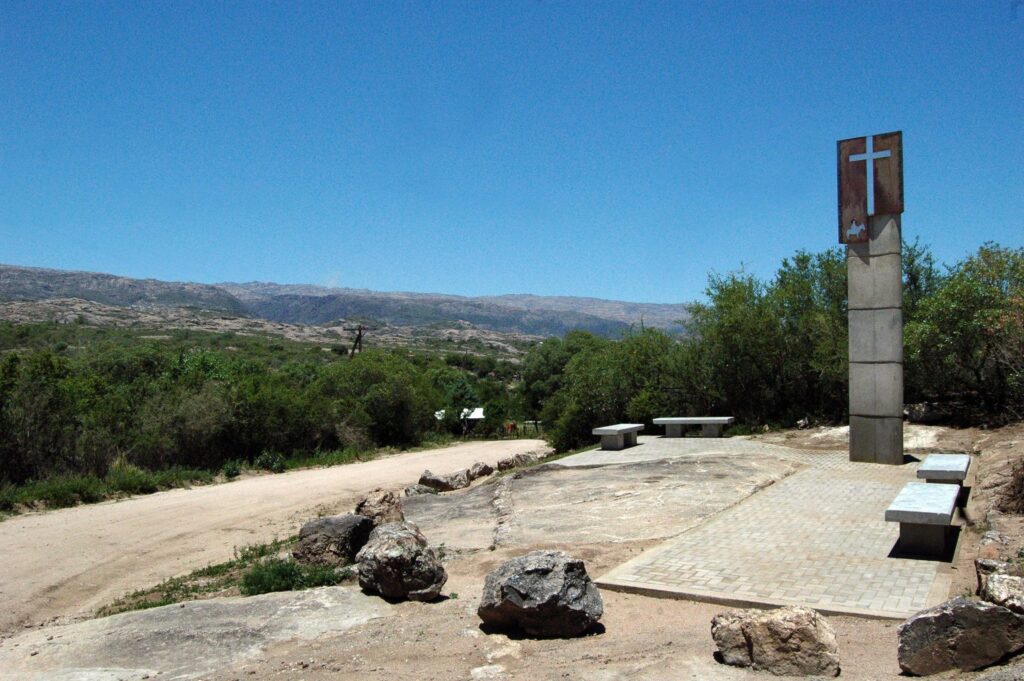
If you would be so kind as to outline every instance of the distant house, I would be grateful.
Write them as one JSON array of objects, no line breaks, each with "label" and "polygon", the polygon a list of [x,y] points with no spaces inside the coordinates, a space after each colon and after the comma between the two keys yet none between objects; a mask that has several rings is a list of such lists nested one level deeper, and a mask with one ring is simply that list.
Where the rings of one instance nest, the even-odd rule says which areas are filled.
[{"label": "distant house", "polygon": [[[460,416],[462,420],[469,421],[480,421],[485,419],[484,411],[483,407],[477,407],[471,410],[467,408],[463,410]],[[440,421],[444,419],[446,411],[444,410],[435,411],[435,418]]]}]

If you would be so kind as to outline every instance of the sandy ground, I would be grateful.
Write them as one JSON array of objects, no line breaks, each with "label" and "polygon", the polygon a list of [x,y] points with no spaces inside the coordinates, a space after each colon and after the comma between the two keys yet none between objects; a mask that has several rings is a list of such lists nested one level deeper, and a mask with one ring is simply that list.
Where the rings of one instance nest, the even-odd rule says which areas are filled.
[{"label": "sandy ground", "polygon": [[302,522],[318,514],[348,511],[360,495],[375,487],[400,488],[415,483],[425,467],[442,474],[482,461],[492,464],[507,455],[547,448],[541,440],[506,440],[463,444],[440,449],[400,454],[363,463],[258,476],[223,484],[176,490],[112,502],[20,516],[0,522],[0,544],[3,558],[0,573],[0,635],[17,629],[89,616],[120,595],[231,557],[235,547],[295,535]]},{"label": "sandy ground", "polygon": [[[715,660],[709,621],[727,606],[603,591],[605,611],[600,632],[572,640],[532,640],[482,632],[475,612],[485,575],[504,559],[523,553],[523,544],[489,550],[467,541],[465,549],[452,542],[445,562],[449,577],[440,603],[394,603],[390,615],[365,622],[340,634],[305,640],[278,640],[242,664],[218,666],[218,672],[203,679],[303,679],[307,681],[345,679],[548,679],[625,680],[696,679],[722,681],[771,677],[722,665]],[[480,459],[491,461],[508,452],[538,447],[536,442],[511,441],[414,454],[337,469],[309,471],[48,514],[0,523],[0,535],[19,569],[0,576],[5,601],[13,584],[32,597],[14,599],[22,621],[40,621],[41,613],[66,614],[110,600],[111,595],[228,556],[231,546],[289,533],[320,504],[331,512],[349,506],[359,492],[376,485],[400,486],[414,479],[425,466],[444,472]],[[969,591],[973,583],[973,559],[980,551],[1009,558],[1024,544],[1021,517],[990,512],[1012,465],[1024,457],[1024,424],[993,431],[932,428],[908,432],[922,454],[931,451],[968,451],[976,454],[977,483],[969,511],[976,523],[963,531],[958,558],[950,568],[959,574],[950,595]],[[896,655],[898,621],[829,617],[838,635],[844,679],[871,681],[900,678]],[[545,540],[526,533],[532,548],[559,548],[583,559],[594,577],[662,542],[658,537],[626,541],[553,530]],[[756,438],[791,446],[842,449],[846,434],[838,430],[813,429],[769,434]],[[28,660],[44,660],[50,629],[33,633],[42,652]],[[123,536],[116,549],[97,544],[96,536]],[[49,523],[44,536],[25,524],[45,520]],[[998,541],[986,544],[983,533],[991,529],[1000,532]],[[521,498],[521,518],[537,516]],[[986,673],[939,676],[983,680]],[[565,526],[574,526],[574,511],[565,508]],[[479,489],[454,494],[470,502]],[[534,500],[539,511],[551,504],[546,497]],[[131,567],[130,578],[121,577],[121,564]],[[137,513],[132,509],[142,503],[155,504]],[[104,522],[118,531],[94,529]],[[1003,669],[1013,680],[1019,669]],[[176,501],[164,507],[161,498]]]}]

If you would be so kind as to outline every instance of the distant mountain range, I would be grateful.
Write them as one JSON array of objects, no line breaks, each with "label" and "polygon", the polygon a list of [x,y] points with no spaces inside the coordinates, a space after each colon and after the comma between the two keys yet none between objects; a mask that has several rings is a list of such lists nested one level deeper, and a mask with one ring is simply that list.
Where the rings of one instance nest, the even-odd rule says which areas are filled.
[{"label": "distant mountain range", "polygon": [[107,274],[0,265],[0,301],[38,301],[60,299],[80,299],[117,307],[170,307],[196,309],[299,325],[332,325],[347,320],[411,328],[464,322],[489,331],[536,336],[563,335],[574,328],[614,337],[639,324],[674,331],[682,331],[679,321],[689,317],[687,304],[634,303],[599,299],[521,294],[479,297],[436,294],[386,292],[307,285],[283,285],[265,282],[202,284],[128,278]]}]

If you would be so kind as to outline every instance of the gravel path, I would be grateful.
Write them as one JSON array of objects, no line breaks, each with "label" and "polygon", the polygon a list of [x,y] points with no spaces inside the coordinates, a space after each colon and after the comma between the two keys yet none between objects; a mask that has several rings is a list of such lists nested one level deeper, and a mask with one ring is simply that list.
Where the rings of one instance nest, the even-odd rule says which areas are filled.
[{"label": "gravel path", "polygon": [[363,463],[251,477],[224,484],[174,490],[112,502],[20,516],[0,523],[0,545],[3,557],[0,572],[0,634],[53,621],[68,621],[92,614],[96,609],[121,595],[232,557],[234,547],[296,534],[300,524],[321,509],[331,512],[347,511],[360,495],[375,487],[400,488],[415,482],[425,467],[442,474],[482,461],[494,465],[499,458],[546,447],[541,440],[507,440],[463,444],[439,449],[400,454]]}]

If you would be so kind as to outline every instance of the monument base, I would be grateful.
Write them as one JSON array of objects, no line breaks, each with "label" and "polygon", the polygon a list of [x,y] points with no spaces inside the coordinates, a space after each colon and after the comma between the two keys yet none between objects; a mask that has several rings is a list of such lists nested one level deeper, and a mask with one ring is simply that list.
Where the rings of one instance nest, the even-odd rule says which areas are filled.
[{"label": "monument base", "polygon": [[850,415],[849,449],[851,461],[903,465],[903,428],[902,417],[871,417]]}]

